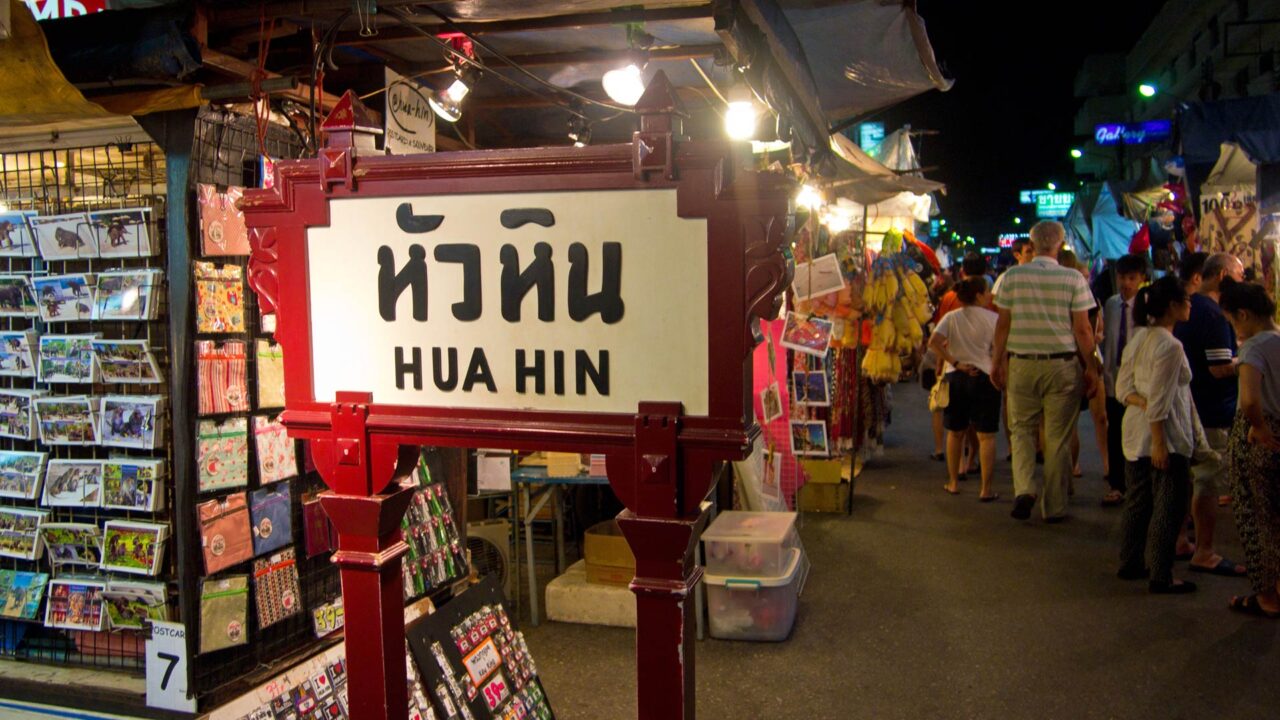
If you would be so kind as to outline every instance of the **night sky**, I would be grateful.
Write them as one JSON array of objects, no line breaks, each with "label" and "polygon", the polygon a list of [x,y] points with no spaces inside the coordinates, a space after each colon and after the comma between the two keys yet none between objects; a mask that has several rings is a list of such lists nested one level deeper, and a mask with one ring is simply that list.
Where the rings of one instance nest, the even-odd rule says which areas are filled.
[{"label": "night sky", "polygon": [[1076,143],[1072,126],[1080,102],[1074,98],[1074,80],[1084,57],[1099,52],[1127,52],[1141,35],[1164,0],[1075,0],[1069,3],[1030,6],[1006,2],[958,2],[954,0],[918,0],[918,13],[923,17],[937,57],[947,75],[957,81],[947,94],[933,91],[895,107],[873,119],[885,121],[887,132],[909,122],[916,129],[940,130],[941,135],[917,138],[923,166],[940,166],[927,175],[948,185],[947,195],[939,200],[943,215],[960,234],[977,236],[979,244],[994,244],[994,233],[1013,230],[1012,217],[1034,218],[1033,208],[1017,206],[1017,190],[1043,187],[1052,179],[1063,189],[1077,184],[1068,151]]}]

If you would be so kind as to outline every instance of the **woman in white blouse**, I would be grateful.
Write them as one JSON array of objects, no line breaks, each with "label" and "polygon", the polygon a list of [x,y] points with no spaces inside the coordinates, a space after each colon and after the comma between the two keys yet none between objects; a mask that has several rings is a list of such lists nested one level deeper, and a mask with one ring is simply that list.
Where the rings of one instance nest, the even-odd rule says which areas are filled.
[{"label": "woman in white blouse", "polygon": [[[1126,409],[1122,426],[1123,451],[1127,461],[1120,576],[1124,579],[1149,579],[1149,591],[1158,594],[1181,594],[1195,591],[1195,583],[1173,579],[1172,573],[1178,529],[1187,512],[1190,462],[1195,446],[1199,421],[1190,392],[1191,371],[1181,344],[1171,332],[1177,322],[1187,320],[1190,310],[1189,296],[1178,277],[1166,276],[1139,291],[1134,308],[1135,324],[1142,326],[1125,347],[1117,381],[1117,397],[1125,399]],[[1144,564],[1149,550],[1151,565]]]}]

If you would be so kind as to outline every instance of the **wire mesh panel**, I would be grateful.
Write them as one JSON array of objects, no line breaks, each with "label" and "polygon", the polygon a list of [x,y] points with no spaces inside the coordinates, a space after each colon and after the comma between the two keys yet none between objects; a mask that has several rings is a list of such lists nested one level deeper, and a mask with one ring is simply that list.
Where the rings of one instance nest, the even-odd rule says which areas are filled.
[{"label": "wire mesh panel", "polygon": [[[163,377],[140,383],[115,372],[101,373],[93,356],[78,355],[74,370],[52,336],[92,334],[103,340],[145,341],[159,369],[168,366],[169,356],[165,277],[165,158],[157,146],[146,142],[0,154],[0,198],[5,213],[30,212],[33,232],[8,214],[0,224],[0,284],[4,284],[0,330],[33,333],[30,360],[15,359],[14,347],[6,342],[0,389],[86,399],[81,406],[93,409],[93,433],[102,437],[101,398],[111,396],[150,406],[151,414],[105,427],[119,441],[127,430],[140,440],[131,447],[96,445],[83,422],[60,424],[51,410],[42,417],[29,403],[25,409],[6,396],[3,414],[8,435],[24,421],[42,427],[34,439],[0,437],[0,450],[46,453],[50,461],[160,458],[170,468],[174,459],[163,439],[171,426]],[[0,620],[0,654],[24,660],[141,671],[143,664],[142,630],[111,629],[100,596],[78,595],[59,602],[55,628],[41,623],[52,611],[49,597],[33,620]],[[162,526],[172,536],[173,489],[164,477],[145,488],[139,483],[129,492],[148,491],[154,499],[129,510],[115,502],[104,508],[102,477],[54,475],[50,466],[29,498],[0,498],[0,507],[46,511],[45,523],[81,523],[103,529],[108,522],[133,521]],[[63,548],[47,548],[39,560],[0,557],[0,569],[50,573],[54,581],[76,579],[90,584],[129,581],[164,582],[164,598],[172,617],[176,603],[175,566],[169,540],[153,577],[102,570]],[[25,278],[39,314],[25,318],[13,307],[20,278]],[[94,292],[101,278],[115,278],[112,292]],[[35,226],[35,220],[74,214],[76,218]],[[67,505],[57,496],[68,491],[81,496]],[[123,279],[128,277],[131,299],[122,301]],[[25,362],[32,362],[31,376],[18,376]],[[98,297],[110,299],[111,311],[97,306]],[[149,551],[134,542],[129,545],[143,558]],[[12,603],[16,594],[10,589],[3,599]],[[96,625],[99,631],[68,629]],[[117,537],[114,552],[125,549]],[[121,302],[132,303],[128,313]]]}]

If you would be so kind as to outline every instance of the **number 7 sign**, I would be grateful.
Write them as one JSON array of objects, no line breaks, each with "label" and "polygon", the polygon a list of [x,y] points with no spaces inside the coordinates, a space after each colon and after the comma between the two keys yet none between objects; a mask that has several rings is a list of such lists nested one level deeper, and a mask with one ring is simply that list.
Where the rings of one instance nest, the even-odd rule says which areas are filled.
[{"label": "number 7 sign", "polygon": [[185,712],[196,712],[196,700],[188,694],[188,663],[185,627],[182,623],[152,621],[152,635],[146,644],[146,658],[147,706]]}]

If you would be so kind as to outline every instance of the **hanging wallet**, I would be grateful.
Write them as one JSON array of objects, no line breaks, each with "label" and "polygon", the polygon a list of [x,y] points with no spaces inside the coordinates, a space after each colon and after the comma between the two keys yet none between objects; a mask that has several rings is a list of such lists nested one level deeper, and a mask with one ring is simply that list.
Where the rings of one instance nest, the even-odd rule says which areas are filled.
[{"label": "hanging wallet", "polygon": [[243,267],[236,265],[219,266],[213,263],[196,261],[195,267],[197,318],[197,333],[241,333],[246,332],[244,305]]},{"label": "hanging wallet", "polygon": [[251,517],[254,555],[257,556],[274,551],[289,544],[292,540],[290,483],[288,481],[254,491],[250,495],[250,513]]},{"label": "hanging wallet", "polygon": [[249,588],[247,575],[233,575],[222,578],[206,579],[202,582],[200,606],[200,622],[199,653],[202,654],[248,643],[247,617]]},{"label": "hanging wallet", "polygon": [[314,495],[304,496],[303,506],[304,536],[306,556],[310,558],[336,549],[336,538],[334,530],[318,498]]},{"label": "hanging wallet", "polygon": [[293,548],[286,548],[282,552],[254,561],[254,583],[259,625],[261,629],[301,612],[301,594],[295,556]]},{"label": "hanging wallet", "polygon": [[197,200],[199,205],[201,233],[201,249],[204,256],[218,256],[249,255],[251,251],[244,214],[237,206],[237,201],[243,196],[244,188],[230,186],[223,193],[213,184],[197,184]]},{"label": "hanging wallet", "polygon": [[221,344],[208,340],[196,341],[198,388],[198,414],[207,415],[249,411],[249,404],[247,386],[247,363],[245,342],[229,341]]},{"label": "hanging wallet", "polygon": [[295,441],[288,437],[286,428],[276,419],[260,416],[253,416],[253,426],[259,473],[259,483],[264,485],[280,481],[297,475],[297,463],[295,451]]},{"label": "hanging wallet", "polygon": [[197,509],[206,573],[211,575],[221,570],[253,558],[253,544],[250,528],[250,516],[246,500],[246,493],[242,492],[198,504]]},{"label": "hanging wallet", "polygon": [[248,482],[248,422],[246,417],[229,418],[221,423],[210,420],[199,421],[197,432],[198,491],[203,492],[244,487]]},{"label": "hanging wallet", "polygon": [[258,409],[285,407],[285,383],[282,346],[258,338],[255,342],[255,360]]}]

